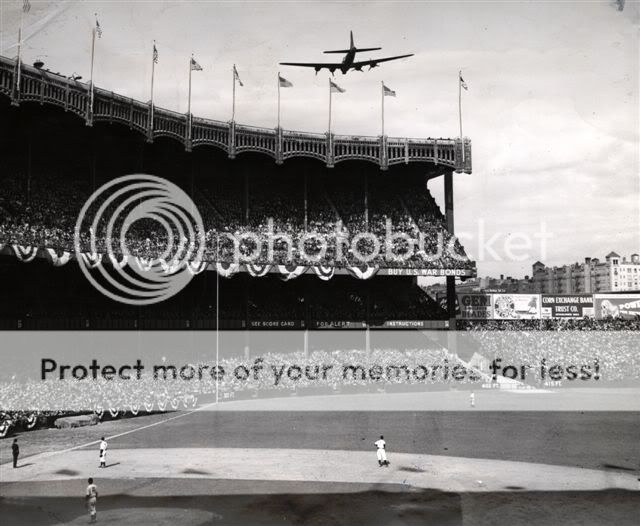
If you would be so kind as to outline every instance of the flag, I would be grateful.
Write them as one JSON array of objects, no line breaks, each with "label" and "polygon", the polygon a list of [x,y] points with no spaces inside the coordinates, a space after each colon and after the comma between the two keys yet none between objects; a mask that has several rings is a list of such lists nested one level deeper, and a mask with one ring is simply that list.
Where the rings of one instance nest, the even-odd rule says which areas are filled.
[{"label": "flag", "polygon": [[461,87],[466,90],[468,90],[468,87],[465,82],[461,75],[459,75],[459,79]]},{"label": "flag", "polygon": [[382,84],[383,88],[383,95],[386,96],[396,97],[396,92],[388,88],[386,85]]},{"label": "flag", "polygon": [[191,70],[194,71],[202,71],[203,69],[196,61],[193,57],[191,57],[190,66]]},{"label": "flag", "polygon": [[242,88],[243,84],[236,69],[235,63],[233,67],[234,80],[236,80]]},{"label": "flag", "polygon": [[98,20],[96,16],[96,25],[95,30],[98,37],[99,38],[101,38],[102,34],[102,30]]},{"label": "flag", "polygon": [[158,51],[154,42],[153,49],[153,62],[157,64],[158,62]]},{"label": "flag", "polygon": [[24,13],[28,13],[30,10],[31,6],[29,1],[28,0],[24,0],[23,5],[23,11]]},{"label": "flag", "polygon": [[346,90],[340,87],[332,81],[330,79],[330,90],[331,92],[340,93],[344,93]]},{"label": "flag", "polygon": [[279,75],[278,74],[279,86],[284,88],[293,87],[293,84],[289,81]]}]

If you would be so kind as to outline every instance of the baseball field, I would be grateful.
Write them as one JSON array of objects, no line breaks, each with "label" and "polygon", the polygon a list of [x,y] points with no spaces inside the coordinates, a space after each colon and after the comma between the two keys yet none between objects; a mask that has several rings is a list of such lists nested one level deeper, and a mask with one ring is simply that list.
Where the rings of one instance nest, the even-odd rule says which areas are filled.
[{"label": "baseball field", "polygon": [[[95,426],[72,429],[44,429],[17,435],[22,451],[18,469],[11,468],[10,438],[0,442],[0,509],[3,526],[88,523],[84,494],[88,476],[94,478],[98,488],[98,522],[102,524],[169,525],[237,524],[242,525],[376,525],[444,524],[448,525],[611,524],[636,524],[640,511],[640,418],[638,389],[580,390],[520,394],[497,391],[476,393],[476,408],[469,407],[468,393],[451,391],[434,393],[346,395],[260,400],[203,405],[193,411],[176,412],[107,421]],[[378,467],[373,441],[384,434],[390,467]],[[106,469],[98,469],[98,441],[104,435],[109,443]],[[629,411],[599,411],[607,397],[621,408],[633,408]],[[577,398],[592,410],[576,409],[570,401]],[[384,410],[388,403],[397,407],[400,402],[407,410]]]}]

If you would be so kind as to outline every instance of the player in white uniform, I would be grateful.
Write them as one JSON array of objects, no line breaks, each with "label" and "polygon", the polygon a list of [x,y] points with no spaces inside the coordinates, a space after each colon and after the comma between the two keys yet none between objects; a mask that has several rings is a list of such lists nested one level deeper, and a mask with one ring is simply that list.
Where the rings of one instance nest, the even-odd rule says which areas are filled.
[{"label": "player in white uniform", "polygon": [[97,519],[96,507],[96,503],[98,495],[97,487],[93,482],[93,478],[88,478],[88,485],[86,489],[86,497],[88,508],[90,515],[90,522],[95,523]]},{"label": "player in white uniform", "polygon": [[379,467],[388,466],[389,462],[386,456],[386,443],[383,436],[381,435],[379,440],[374,443],[377,449],[377,458],[379,463]]},{"label": "player in white uniform", "polygon": [[473,409],[475,406],[475,395],[473,391],[470,394],[470,405]]},{"label": "player in white uniform", "polygon": [[104,437],[101,438],[100,447],[100,454],[99,452],[100,463],[99,467],[101,468],[105,468],[106,466],[106,454],[108,445]]}]

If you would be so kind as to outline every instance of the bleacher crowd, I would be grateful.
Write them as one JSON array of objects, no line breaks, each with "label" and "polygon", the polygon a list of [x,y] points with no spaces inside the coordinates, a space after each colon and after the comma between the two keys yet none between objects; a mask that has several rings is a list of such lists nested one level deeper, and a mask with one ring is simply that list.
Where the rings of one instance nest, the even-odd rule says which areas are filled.
[{"label": "bleacher crowd", "polygon": [[[371,266],[433,268],[468,268],[472,265],[458,240],[447,232],[442,214],[428,190],[380,182],[371,188],[367,207],[362,204],[362,197],[352,188],[317,187],[309,196],[306,215],[298,189],[257,180],[246,203],[242,203],[242,193],[236,187],[228,190],[235,193],[221,193],[206,185],[194,189],[192,197],[203,219],[204,232],[196,231],[193,240],[180,239],[178,230],[173,231],[177,241],[171,246],[165,230],[155,221],[142,218],[123,225],[123,213],[118,214],[111,240],[106,236],[106,224],[113,210],[109,208],[94,233],[98,251],[120,256],[123,250],[119,243],[119,232],[126,230],[126,250],[133,256],[154,260],[166,253],[183,255],[189,248],[194,254],[204,242],[204,261],[238,262],[237,254],[255,264],[321,265],[342,267],[366,264]],[[88,182],[52,176],[33,178],[27,191],[19,178],[5,176],[0,187],[0,243],[52,248],[73,251],[75,226],[80,209],[91,193]],[[81,230],[81,249],[91,252],[89,228]],[[89,217],[97,208],[89,207]],[[276,238],[280,233],[287,239]]]}]

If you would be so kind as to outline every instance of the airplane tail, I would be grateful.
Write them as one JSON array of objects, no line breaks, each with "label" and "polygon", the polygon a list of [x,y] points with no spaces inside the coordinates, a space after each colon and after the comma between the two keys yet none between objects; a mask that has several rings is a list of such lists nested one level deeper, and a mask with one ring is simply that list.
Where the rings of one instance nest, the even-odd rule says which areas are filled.
[{"label": "airplane tail", "polygon": [[381,47],[367,48],[355,48],[353,36],[353,32],[350,30],[350,49],[334,50],[324,51],[325,54],[345,54],[353,50],[356,52],[363,52],[381,50]]}]

